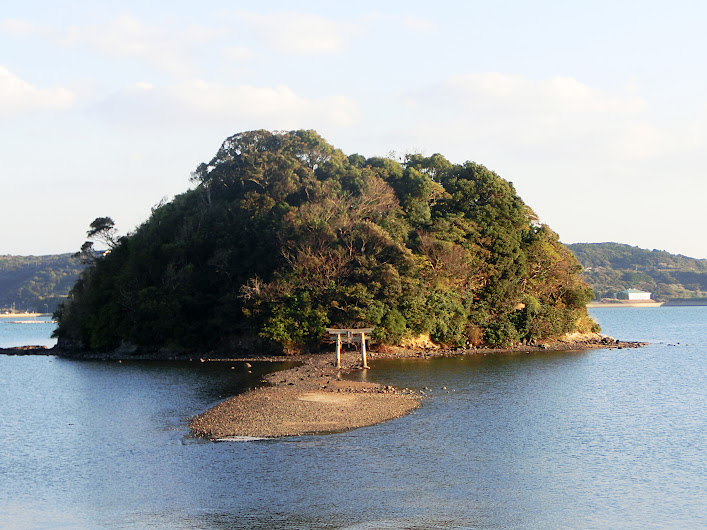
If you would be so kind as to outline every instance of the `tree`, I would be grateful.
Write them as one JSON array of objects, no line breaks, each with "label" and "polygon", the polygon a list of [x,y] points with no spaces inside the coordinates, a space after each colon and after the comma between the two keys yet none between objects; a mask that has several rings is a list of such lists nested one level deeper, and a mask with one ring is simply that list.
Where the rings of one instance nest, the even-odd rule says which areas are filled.
[{"label": "tree", "polygon": [[95,263],[98,258],[103,254],[103,251],[97,250],[94,246],[94,242],[98,241],[102,243],[106,246],[108,251],[115,249],[118,245],[117,231],[113,220],[109,217],[100,217],[95,219],[90,225],[87,235],[89,241],[84,242],[80,250],[73,256],[78,258],[81,263],[90,265]]},{"label": "tree", "polygon": [[114,221],[109,217],[99,217],[92,222],[87,233],[88,238],[104,243],[109,249],[113,249],[118,245],[117,232]]}]

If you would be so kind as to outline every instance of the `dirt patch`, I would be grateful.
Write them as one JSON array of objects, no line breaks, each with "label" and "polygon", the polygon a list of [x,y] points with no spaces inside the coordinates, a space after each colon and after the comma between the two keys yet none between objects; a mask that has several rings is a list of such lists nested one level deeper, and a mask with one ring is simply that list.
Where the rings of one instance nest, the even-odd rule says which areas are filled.
[{"label": "dirt patch", "polygon": [[316,392],[307,392],[299,396],[297,399],[301,401],[323,403],[350,404],[354,401],[354,397],[350,395],[344,395],[331,392],[326,392],[318,391]]}]

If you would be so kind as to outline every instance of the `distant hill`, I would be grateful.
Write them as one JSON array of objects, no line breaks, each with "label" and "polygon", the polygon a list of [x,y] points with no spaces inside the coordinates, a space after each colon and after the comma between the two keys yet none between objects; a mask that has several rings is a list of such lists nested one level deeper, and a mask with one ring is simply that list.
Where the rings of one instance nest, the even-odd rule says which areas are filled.
[{"label": "distant hill", "polygon": [[70,254],[34,256],[0,256],[0,313],[14,308],[19,311],[53,312],[61,301],[65,299],[83,267],[79,260]]},{"label": "distant hill", "polygon": [[597,298],[612,298],[616,292],[631,288],[653,292],[656,301],[666,301],[676,299],[691,299],[707,297],[707,260],[672,254],[661,250],[649,250],[618,243],[579,243],[568,245],[585,269],[584,278],[593,290]]}]

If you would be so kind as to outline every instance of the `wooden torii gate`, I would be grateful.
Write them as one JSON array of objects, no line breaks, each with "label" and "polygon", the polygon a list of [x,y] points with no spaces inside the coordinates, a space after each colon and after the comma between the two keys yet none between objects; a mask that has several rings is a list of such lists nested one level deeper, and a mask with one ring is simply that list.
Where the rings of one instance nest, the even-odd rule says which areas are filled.
[{"label": "wooden torii gate", "polygon": [[368,369],[367,361],[366,340],[365,335],[372,333],[375,328],[326,328],[326,330],[331,336],[336,335],[336,367],[341,368],[341,355],[342,335],[346,337],[349,341],[354,340],[360,340],[361,344],[362,366],[363,368]]}]

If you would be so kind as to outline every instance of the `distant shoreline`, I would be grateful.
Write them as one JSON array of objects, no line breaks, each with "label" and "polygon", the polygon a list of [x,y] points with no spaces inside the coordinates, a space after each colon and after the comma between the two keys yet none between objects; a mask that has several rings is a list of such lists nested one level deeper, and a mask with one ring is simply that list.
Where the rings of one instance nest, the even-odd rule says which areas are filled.
[{"label": "distant shoreline", "polygon": [[665,302],[657,302],[652,300],[650,301],[623,301],[601,302],[591,302],[587,304],[587,308],[600,308],[609,307],[613,308],[632,307],[641,307],[652,308],[664,306]]},{"label": "distant shoreline", "polygon": [[672,299],[665,302],[647,301],[623,301],[601,302],[591,302],[587,304],[586,308],[614,308],[637,307],[651,308],[662,307],[694,307],[707,306],[707,298],[683,299]]},{"label": "distant shoreline", "polygon": [[37,317],[52,316],[52,313],[40,313],[18,312],[13,313],[0,313],[0,318],[20,318]]}]

